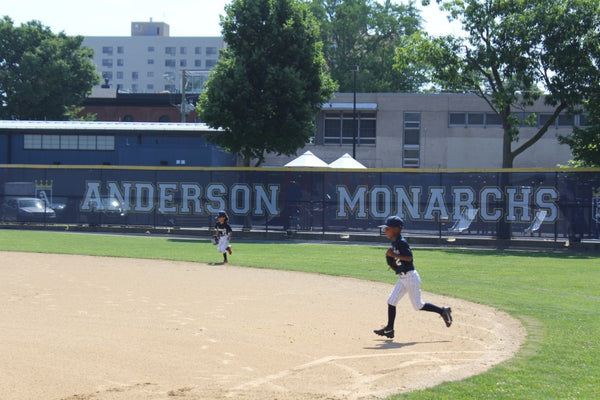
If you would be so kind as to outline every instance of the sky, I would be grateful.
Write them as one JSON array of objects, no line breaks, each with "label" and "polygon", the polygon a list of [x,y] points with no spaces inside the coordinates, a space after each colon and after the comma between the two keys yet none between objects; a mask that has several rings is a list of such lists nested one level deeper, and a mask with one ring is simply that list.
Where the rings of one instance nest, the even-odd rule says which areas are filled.
[{"label": "sky", "polygon": [[[170,36],[221,36],[219,15],[224,14],[224,6],[232,0],[0,0],[0,16],[9,16],[17,25],[32,20],[38,20],[54,32],[64,32],[69,35],[96,36],[130,36],[131,22],[147,21],[166,22],[170,27]],[[432,36],[459,32],[458,24],[450,24],[433,0],[430,6],[423,8],[422,16],[425,20],[424,28]],[[395,0],[397,4],[408,0]],[[416,5],[421,3],[417,0]]]}]

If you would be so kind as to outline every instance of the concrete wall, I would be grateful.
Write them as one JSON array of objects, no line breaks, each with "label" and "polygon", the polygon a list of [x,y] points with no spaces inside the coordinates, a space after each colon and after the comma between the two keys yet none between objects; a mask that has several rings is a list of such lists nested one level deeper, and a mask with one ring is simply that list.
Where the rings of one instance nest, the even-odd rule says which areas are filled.
[{"label": "concrete wall", "polygon": [[[421,112],[420,161],[420,168],[425,169],[450,168],[500,168],[502,164],[502,142],[503,132],[501,126],[457,126],[449,124],[449,112],[492,112],[486,102],[475,95],[463,94],[416,94],[394,93],[357,93],[357,103],[377,103],[376,145],[357,145],[356,154],[358,161],[371,168],[401,168],[403,153],[403,124],[404,112]],[[559,144],[557,140],[558,134],[566,135],[572,131],[572,127],[551,127],[542,139],[515,159],[514,167],[554,167],[558,164],[565,164],[572,158],[569,146]],[[328,163],[333,161],[345,153],[352,154],[352,145],[335,145],[311,144],[298,151],[299,155],[308,149]],[[513,144],[514,149],[536,133],[540,127],[522,127],[519,142]],[[295,157],[278,157],[269,155],[264,165],[282,166]],[[553,109],[540,102],[519,112],[551,113]],[[338,93],[331,102],[353,103],[353,93]],[[322,116],[317,119],[317,130],[314,143],[323,143],[317,139],[323,134]]]}]

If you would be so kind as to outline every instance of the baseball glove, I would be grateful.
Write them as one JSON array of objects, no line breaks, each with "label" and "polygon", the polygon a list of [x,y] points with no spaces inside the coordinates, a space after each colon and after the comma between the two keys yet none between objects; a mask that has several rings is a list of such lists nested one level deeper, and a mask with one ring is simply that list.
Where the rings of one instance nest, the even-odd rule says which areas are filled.
[{"label": "baseball glove", "polygon": [[218,239],[216,235],[213,235],[211,239],[211,243],[214,245],[217,245],[218,243]]},{"label": "baseball glove", "polygon": [[400,267],[397,265],[396,260],[397,262],[396,258],[388,256],[386,256],[386,262],[389,267],[395,272],[398,273]]}]

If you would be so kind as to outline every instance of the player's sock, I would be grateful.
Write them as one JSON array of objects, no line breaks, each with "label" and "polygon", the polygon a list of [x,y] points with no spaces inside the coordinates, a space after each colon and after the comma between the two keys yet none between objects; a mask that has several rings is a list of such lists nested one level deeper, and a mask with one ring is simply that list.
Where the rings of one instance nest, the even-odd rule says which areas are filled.
[{"label": "player's sock", "polygon": [[437,306],[430,303],[425,303],[423,307],[420,310],[424,311],[433,312],[437,313],[441,315],[443,311],[443,309]]},{"label": "player's sock", "polygon": [[227,253],[225,253],[227,252],[223,253],[224,259],[224,261],[227,261]]},{"label": "player's sock", "polygon": [[394,328],[395,319],[396,315],[396,306],[395,306],[388,304],[388,323],[386,327],[386,329],[391,330]]}]

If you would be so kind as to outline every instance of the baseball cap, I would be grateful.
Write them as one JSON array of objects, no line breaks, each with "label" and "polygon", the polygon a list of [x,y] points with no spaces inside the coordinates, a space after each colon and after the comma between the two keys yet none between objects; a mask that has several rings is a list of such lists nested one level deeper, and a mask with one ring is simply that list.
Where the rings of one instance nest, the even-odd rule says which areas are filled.
[{"label": "baseball cap", "polygon": [[384,224],[383,225],[379,225],[380,228],[391,227],[397,227],[402,228],[404,227],[404,223],[403,219],[398,216],[391,216],[386,219]]},{"label": "baseball cap", "polygon": [[227,213],[223,211],[219,211],[218,214],[217,218],[222,217],[228,218],[226,217],[228,217]]}]

